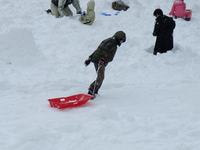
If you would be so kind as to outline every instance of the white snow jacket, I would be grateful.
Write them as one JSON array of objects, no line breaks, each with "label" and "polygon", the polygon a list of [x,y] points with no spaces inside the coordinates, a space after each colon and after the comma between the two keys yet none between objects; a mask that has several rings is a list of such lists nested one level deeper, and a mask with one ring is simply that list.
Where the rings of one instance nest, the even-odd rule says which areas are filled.
[{"label": "white snow jacket", "polygon": [[79,0],[51,0],[51,1],[54,5],[58,7],[58,11],[61,16],[67,16],[66,11],[65,13],[64,8],[68,7],[68,5],[73,4],[74,7],[76,8],[77,14],[80,14],[81,10],[79,3]]},{"label": "white snow jacket", "polygon": [[95,19],[95,10],[94,12],[95,5],[95,1],[94,0],[90,0],[87,4],[87,12],[84,17],[83,14],[79,19],[80,22],[84,24],[91,25],[92,25]]}]

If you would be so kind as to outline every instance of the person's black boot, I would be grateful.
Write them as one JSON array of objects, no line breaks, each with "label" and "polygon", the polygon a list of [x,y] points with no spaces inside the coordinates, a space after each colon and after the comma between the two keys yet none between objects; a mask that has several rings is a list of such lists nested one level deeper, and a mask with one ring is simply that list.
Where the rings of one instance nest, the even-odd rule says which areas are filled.
[{"label": "person's black boot", "polygon": [[46,10],[47,14],[51,13],[51,9],[47,9],[49,10]]},{"label": "person's black boot", "polygon": [[94,94],[90,91],[88,91],[88,94],[94,96],[94,97],[90,99],[93,100],[94,100],[95,96],[96,98],[95,94]]},{"label": "person's black boot", "polygon": [[189,18],[185,18],[186,21],[190,21],[190,19]]}]

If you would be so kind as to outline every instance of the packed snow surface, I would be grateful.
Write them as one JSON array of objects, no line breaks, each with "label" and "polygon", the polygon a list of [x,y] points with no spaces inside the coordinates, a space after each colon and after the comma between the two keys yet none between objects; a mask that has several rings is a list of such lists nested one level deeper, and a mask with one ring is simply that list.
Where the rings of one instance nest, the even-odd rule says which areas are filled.
[{"label": "packed snow surface", "polygon": [[[156,8],[161,8],[167,16],[174,0],[123,0],[131,7],[126,11],[122,11],[115,15],[117,11],[111,8],[112,0],[96,0],[95,10],[96,14],[96,20],[92,26],[83,25],[78,20],[79,16],[73,6],[69,6],[74,13],[72,17],[59,18],[46,14],[45,10],[50,8],[50,0],[16,0],[0,0],[0,75],[0,150],[200,150],[200,144],[200,19],[200,0],[185,0],[187,8],[193,10],[192,20],[188,22],[182,19],[175,19],[176,25],[174,32],[174,50],[156,56],[152,54],[156,38],[152,36],[155,18],[152,14]],[[103,40],[114,35],[118,30],[122,30],[126,33],[127,39],[118,49],[114,59],[106,68],[105,80],[95,100],[91,100],[81,107],[58,109],[50,107],[48,99],[86,93],[91,82],[97,77],[93,64],[85,67],[84,62]],[[86,10],[88,1],[80,0],[81,10]],[[100,15],[102,12],[111,14],[111,16]]]}]

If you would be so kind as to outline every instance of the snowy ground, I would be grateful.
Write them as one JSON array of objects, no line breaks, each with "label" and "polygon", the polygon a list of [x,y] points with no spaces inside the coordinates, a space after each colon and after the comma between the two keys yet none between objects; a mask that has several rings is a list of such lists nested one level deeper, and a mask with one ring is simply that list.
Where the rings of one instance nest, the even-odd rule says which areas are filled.
[{"label": "snowy ground", "polygon": [[[96,0],[96,20],[92,26],[85,26],[80,23],[73,7],[69,6],[74,13],[73,17],[56,18],[45,13],[46,9],[50,8],[50,0],[39,0],[35,1],[25,0],[14,1],[10,0],[0,0],[0,7],[1,11],[0,18],[0,93],[0,150],[127,150],[200,150],[200,96],[199,92],[200,86],[200,19],[200,1],[186,0],[187,8],[193,9],[193,17],[190,22],[180,19],[176,19],[176,28],[174,32],[174,40],[175,46],[173,50],[165,54],[151,55],[156,38],[152,36],[155,19],[152,14],[155,9],[159,7],[168,15],[174,0],[159,0],[151,1],[145,0],[124,0],[131,8],[122,12],[115,16],[116,11],[111,9],[111,0]],[[81,93],[87,93],[87,88],[96,76],[93,65],[85,67],[83,63],[96,48],[102,40],[111,36],[118,30],[123,30],[127,35],[127,41],[119,48],[113,61],[106,68],[106,77],[100,92],[100,96],[80,107],[61,110],[50,107],[47,100],[51,98],[68,96]],[[86,10],[87,0],[80,2],[82,10]],[[113,16],[104,16],[99,14],[103,12],[109,13]]]}]

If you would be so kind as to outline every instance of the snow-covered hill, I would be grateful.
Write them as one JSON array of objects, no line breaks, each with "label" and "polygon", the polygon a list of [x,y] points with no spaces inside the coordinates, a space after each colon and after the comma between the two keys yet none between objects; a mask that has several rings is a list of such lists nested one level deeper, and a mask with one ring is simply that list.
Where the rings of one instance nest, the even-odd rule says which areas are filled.
[{"label": "snow-covered hill", "polygon": [[[161,8],[167,16],[174,0],[158,0],[151,2],[147,0],[123,0],[131,7],[115,16],[116,11],[111,8],[112,0],[96,0],[96,20],[92,26],[82,25],[78,20],[79,15],[76,15],[74,7],[69,5],[74,13],[73,17],[56,18],[46,14],[45,10],[50,8],[50,0],[39,0],[35,1],[21,0],[16,1],[6,0],[0,0],[0,74],[0,144],[0,150],[128,150],[200,150],[200,96],[199,92],[200,86],[200,19],[200,1],[185,0],[187,7],[193,10],[193,18],[190,22],[180,19],[176,19],[176,28],[174,32],[174,40],[175,46],[173,50],[165,54],[159,54],[155,57],[152,52],[156,38],[152,36],[155,18],[152,14],[156,8]],[[97,98],[80,107],[61,110],[50,107],[47,99],[51,98],[68,96],[81,93],[86,93],[91,82],[95,79],[96,75],[93,65],[85,67],[83,63],[96,48],[102,40],[111,36],[118,30],[123,30],[127,36],[127,41],[119,47],[114,59],[106,68],[106,76]],[[86,11],[87,1],[80,0],[80,6]],[[102,16],[101,12],[111,13],[111,16]]]}]

